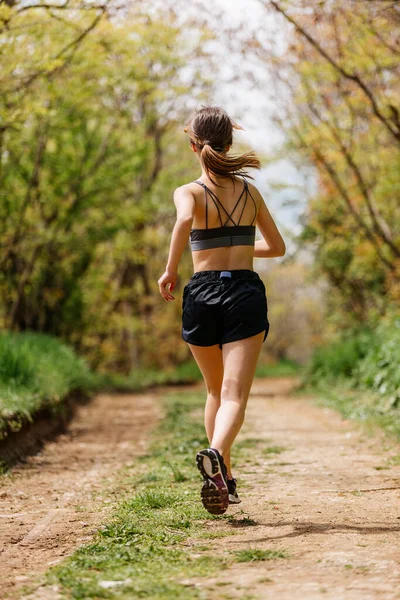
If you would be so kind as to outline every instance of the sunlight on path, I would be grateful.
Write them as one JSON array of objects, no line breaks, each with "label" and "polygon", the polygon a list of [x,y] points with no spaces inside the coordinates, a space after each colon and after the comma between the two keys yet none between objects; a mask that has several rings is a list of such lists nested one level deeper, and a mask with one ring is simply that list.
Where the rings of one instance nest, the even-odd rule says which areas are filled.
[{"label": "sunlight on path", "polygon": [[316,407],[305,397],[289,395],[291,379],[256,380],[249,400],[245,423],[236,441],[241,443],[247,438],[259,440],[253,449],[249,443],[246,460],[238,464],[233,450],[233,471],[238,480],[238,489],[243,503],[228,509],[240,519],[245,519],[234,535],[213,541],[209,548],[218,554],[237,550],[254,549],[285,550],[288,555],[286,559],[237,563],[221,573],[218,579],[193,582],[202,589],[209,588],[209,599],[234,598],[251,598],[289,600],[297,599],[367,600],[400,598],[400,466],[386,460],[400,454],[400,446],[384,440],[382,436],[369,439],[355,423],[347,421],[330,409]]}]

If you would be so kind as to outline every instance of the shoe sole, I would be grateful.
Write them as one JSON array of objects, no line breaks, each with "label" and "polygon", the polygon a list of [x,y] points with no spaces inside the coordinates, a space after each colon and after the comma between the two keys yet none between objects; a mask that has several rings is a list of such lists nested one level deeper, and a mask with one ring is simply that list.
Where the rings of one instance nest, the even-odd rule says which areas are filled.
[{"label": "shoe sole", "polygon": [[197,466],[205,481],[201,490],[201,497],[204,508],[209,512],[216,515],[225,513],[229,505],[229,491],[221,469],[217,454],[211,449],[206,449],[197,453],[196,458]]},{"label": "shoe sole", "polygon": [[234,504],[236,504],[241,503],[241,499],[238,497],[232,496],[234,495],[229,494],[229,503]]}]

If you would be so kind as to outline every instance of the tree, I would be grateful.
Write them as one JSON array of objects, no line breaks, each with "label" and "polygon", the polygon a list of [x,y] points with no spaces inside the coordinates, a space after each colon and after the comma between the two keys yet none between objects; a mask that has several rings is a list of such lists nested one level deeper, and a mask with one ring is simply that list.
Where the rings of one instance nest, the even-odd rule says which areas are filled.
[{"label": "tree", "polygon": [[[13,329],[34,329],[62,336],[86,354],[93,364],[116,367],[127,372],[141,359],[146,360],[146,341],[158,293],[152,262],[160,269],[154,241],[160,226],[159,203],[171,194],[167,215],[173,214],[172,181],[164,173],[178,171],[183,160],[169,148],[176,143],[177,126],[183,127],[187,94],[195,99],[205,91],[193,55],[193,73],[182,76],[192,46],[184,40],[173,11],[145,13],[142,1],[121,12],[115,11],[110,3],[102,7],[67,3],[56,9],[49,5],[31,6],[24,3],[0,7],[3,31],[1,114],[0,206],[1,226],[0,282],[3,326]],[[157,328],[152,327],[153,345],[158,346]],[[162,199],[158,181],[166,183]],[[198,94],[191,92],[194,77]]]},{"label": "tree", "polygon": [[322,2],[289,4],[273,0],[264,4],[278,13],[289,26],[286,52],[271,56],[270,49],[258,44],[258,57],[272,65],[280,109],[275,120],[286,131],[288,151],[300,152],[315,167],[320,189],[309,204],[304,220],[305,228],[300,240],[314,245],[318,270],[331,282],[332,293],[328,298],[335,307],[339,322],[346,324],[383,315],[390,303],[398,303],[398,285],[400,273],[400,206],[399,197],[400,127],[398,98],[400,66],[396,14],[393,4],[382,2],[378,11],[376,2]]}]

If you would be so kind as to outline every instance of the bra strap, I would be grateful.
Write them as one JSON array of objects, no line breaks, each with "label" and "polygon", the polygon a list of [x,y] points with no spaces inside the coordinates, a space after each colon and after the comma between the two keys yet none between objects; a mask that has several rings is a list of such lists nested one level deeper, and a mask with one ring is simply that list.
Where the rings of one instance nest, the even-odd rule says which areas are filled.
[{"label": "bra strap", "polygon": [[[206,208],[206,229],[208,229],[208,206],[207,195],[207,191],[209,191],[211,198],[213,201],[217,209],[221,226],[223,226],[222,223],[222,219],[220,210],[218,205],[215,201],[211,193],[211,190],[208,189],[206,185],[201,182],[197,180],[193,183],[197,183],[203,187],[204,191],[205,202]],[[222,208],[225,208],[222,206],[221,204]]]},{"label": "bra strap", "polygon": [[248,181],[244,180],[244,189],[242,193],[242,196],[245,189],[246,191],[246,196],[242,209],[238,222],[238,224],[239,226],[244,210],[247,203],[248,195],[248,189],[247,182]]}]

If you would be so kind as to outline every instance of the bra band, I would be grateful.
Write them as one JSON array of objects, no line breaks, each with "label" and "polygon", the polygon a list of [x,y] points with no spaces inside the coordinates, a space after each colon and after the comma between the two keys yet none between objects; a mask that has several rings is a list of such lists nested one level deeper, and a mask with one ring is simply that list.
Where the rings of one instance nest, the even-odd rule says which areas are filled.
[{"label": "bra band", "polygon": [[200,240],[190,240],[191,250],[199,250],[222,247],[229,246],[234,246],[245,245],[254,246],[255,240],[255,236],[245,235],[234,235],[236,236],[225,235],[225,236],[206,239]]}]

